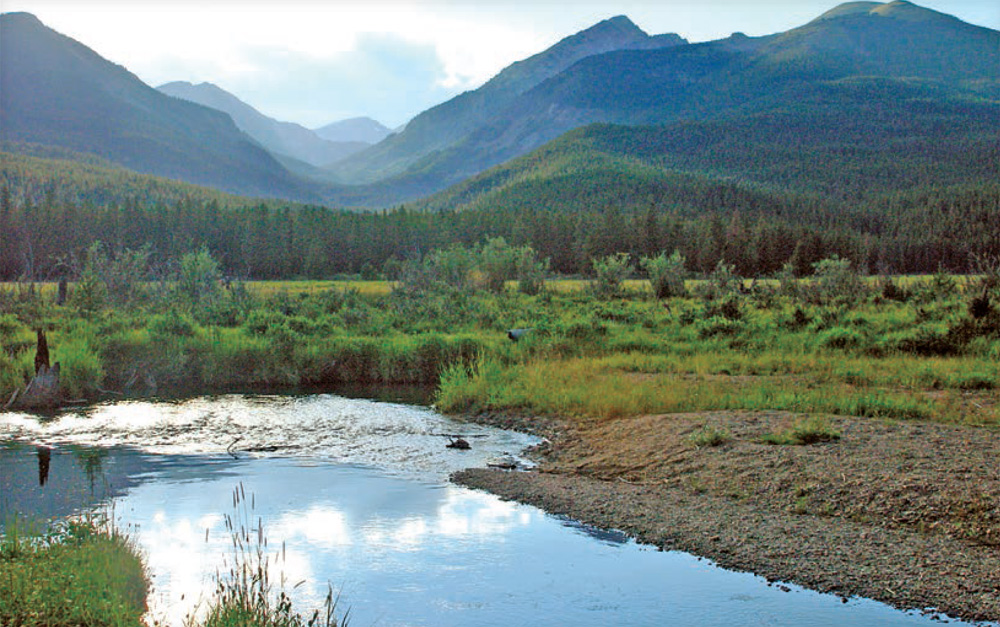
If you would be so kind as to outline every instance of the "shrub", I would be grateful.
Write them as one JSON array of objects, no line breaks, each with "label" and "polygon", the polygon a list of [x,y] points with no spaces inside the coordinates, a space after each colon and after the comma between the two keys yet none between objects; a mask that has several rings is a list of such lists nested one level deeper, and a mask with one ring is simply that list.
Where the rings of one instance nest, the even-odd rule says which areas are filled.
[{"label": "shrub", "polygon": [[544,291],[545,278],[549,271],[549,259],[538,260],[537,255],[533,248],[526,246],[521,248],[517,264],[517,270],[518,290],[522,293],[529,295],[536,295]]},{"label": "shrub", "polygon": [[710,301],[734,296],[740,292],[741,282],[739,278],[735,273],[735,266],[720,259],[713,271],[705,281],[698,285],[695,291],[702,298]]},{"label": "shrub", "polygon": [[814,298],[820,302],[842,301],[850,303],[859,301],[865,295],[865,286],[849,260],[835,256],[813,263],[815,281],[812,287]]},{"label": "shrub", "polygon": [[179,294],[193,304],[198,304],[204,301],[214,299],[219,293],[220,289],[221,271],[218,263],[204,247],[201,250],[183,255],[180,261],[176,288]]},{"label": "shrub", "polygon": [[684,296],[686,294],[685,281],[687,274],[685,267],[686,259],[679,251],[675,250],[668,258],[664,252],[656,257],[643,257],[640,261],[640,265],[647,273],[655,297],[659,299]]},{"label": "shrub", "polygon": [[619,253],[614,255],[610,255],[600,259],[594,259],[592,263],[595,276],[589,287],[591,292],[596,296],[603,298],[612,298],[621,296],[623,282],[631,274],[630,259],[628,253]]},{"label": "shrub", "polygon": [[865,338],[858,330],[851,328],[839,327],[835,327],[824,331],[819,335],[819,343],[822,347],[845,350],[857,348],[861,346],[865,343]]}]

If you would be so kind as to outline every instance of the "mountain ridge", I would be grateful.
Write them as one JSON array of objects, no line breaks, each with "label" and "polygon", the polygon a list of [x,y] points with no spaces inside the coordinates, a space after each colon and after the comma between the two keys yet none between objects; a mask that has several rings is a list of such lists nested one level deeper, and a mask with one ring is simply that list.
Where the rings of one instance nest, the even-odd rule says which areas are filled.
[{"label": "mountain ridge", "polygon": [[366,148],[368,144],[361,142],[334,142],[320,137],[314,132],[296,123],[280,121],[265,115],[233,94],[212,83],[206,82],[195,84],[184,81],[171,81],[155,88],[162,93],[216,109],[229,115],[239,129],[246,133],[274,155],[290,157],[313,166],[326,166]]},{"label": "mountain ridge", "polygon": [[251,195],[315,198],[314,191],[293,177],[272,156],[241,132],[228,115],[200,105],[171,98],[148,86],[128,70],[105,59],[85,45],[45,26],[36,16],[25,13],[0,13],[0,55],[5,63],[0,78],[0,140],[49,144],[98,155],[136,171],[155,174]]},{"label": "mountain ridge", "polygon": [[338,181],[351,183],[369,182],[401,173],[427,155],[450,146],[492,118],[518,96],[580,60],[592,55],[629,46],[671,46],[686,43],[680,36],[669,34],[652,38],[623,15],[599,22],[587,29],[566,37],[547,49],[508,66],[478,89],[465,92],[418,115],[408,123],[405,129],[373,147],[335,165],[331,170]]}]

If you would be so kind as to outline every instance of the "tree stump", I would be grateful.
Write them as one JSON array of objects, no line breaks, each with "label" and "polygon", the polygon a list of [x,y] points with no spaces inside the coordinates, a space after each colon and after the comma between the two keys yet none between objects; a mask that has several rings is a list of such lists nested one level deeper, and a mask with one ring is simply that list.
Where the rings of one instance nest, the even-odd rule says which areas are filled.
[{"label": "tree stump", "polygon": [[15,392],[5,407],[11,409],[40,409],[57,407],[61,404],[62,398],[60,387],[60,363],[50,367],[48,346],[44,331],[38,329],[37,334],[37,339],[35,363],[36,373],[23,392]]}]

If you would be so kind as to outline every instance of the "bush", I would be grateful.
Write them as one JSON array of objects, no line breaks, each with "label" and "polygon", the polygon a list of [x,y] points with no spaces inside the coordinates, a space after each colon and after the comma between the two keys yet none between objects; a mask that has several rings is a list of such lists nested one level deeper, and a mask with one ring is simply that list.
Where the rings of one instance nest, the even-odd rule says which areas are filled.
[{"label": "bush", "polygon": [[812,287],[813,296],[819,302],[829,302],[836,301],[850,303],[856,302],[864,297],[866,289],[863,283],[849,260],[835,256],[813,263],[815,281]]},{"label": "bush", "polygon": [[685,280],[687,273],[685,266],[686,260],[680,252],[675,250],[668,258],[664,252],[656,257],[644,257],[640,260],[640,264],[647,274],[655,297],[659,299],[674,297],[681,297],[686,295]]},{"label": "bush", "polygon": [[598,259],[594,259],[592,263],[596,278],[589,284],[590,291],[596,296],[603,298],[614,298],[622,295],[622,286],[624,281],[631,274],[630,259],[629,255],[624,252]]},{"label": "bush", "polygon": [[858,348],[865,343],[865,337],[858,331],[852,328],[835,327],[822,332],[819,336],[819,341],[820,345],[826,348],[840,349],[842,350]]},{"label": "bush", "polygon": [[200,251],[186,254],[181,258],[176,287],[179,294],[193,304],[200,304],[204,301],[213,300],[217,297],[220,291],[221,271],[218,263],[204,247]]}]

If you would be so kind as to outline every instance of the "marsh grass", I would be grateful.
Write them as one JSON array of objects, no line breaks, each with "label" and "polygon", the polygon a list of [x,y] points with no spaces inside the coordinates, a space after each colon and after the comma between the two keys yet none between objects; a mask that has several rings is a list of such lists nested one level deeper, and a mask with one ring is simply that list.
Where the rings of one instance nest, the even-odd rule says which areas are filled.
[{"label": "marsh grass", "polygon": [[[96,390],[177,392],[371,383],[438,385],[438,406],[450,412],[513,409],[610,418],[644,413],[722,409],[766,409],[980,424],[999,424],[998,403],[960,403],[963,393],[992,394],[1000,385],[996,362],[1000,357],[1000,333],[969,318],[969,292],[956,283],[951,290],[931,290],[926,279],[898,279],[898,299],[884,298],[872,279],[861,283],[869,296],[848,306],[836,298],[811,299],[812,282],[800,281],[802,295],[788,295],[764,280],[715,298],[652,298],[647,282],[626,280],[619,298],[597,299],[585,292],[585,281],[553,281],[541,295],[524,295],[511,288],[497,292],[381,282],[264,282],[247,284],[247,290],[223,289],[212,313],[177,302],[147,300],[135,308],[108,309],[84,316],[69,308],[55,308],[46,322],[54,355],[64,359],[65,385],[72,396],[93,396]],[[31,377],[33,315],[31,307],[0,316],[0,398]],[[517,344],[506,340],[507,329],[532,328]]]},{"label": "marsh grass", "polygon": [[272,582],[272,570],[279,568],[285,553],[284,546],[272,553],[269,548],[262,520],[253,521],[254,500],[252,496],[248,503],[242,482],[233,491],[233,513],[224,516],[226,530],[232,538],[232,550],[224,564],[223,570],[216,573],[216,585],[213,598],[209,601],[204,618],[189,618],[186,622],[187,627],[340,627],[347,625],[349,611],[341,618],[336,617],[338,598],[329,584],[323,607],[304,617],[293,609],[293,604],[285,589],[284,575],[277,586]]},{"label": "marsh grass", "polygon": [[41,533],[31,524],[21,519],[9,521],[0,540],[0,624],[10,627],[46,627],[79,626],[134,627],[141,624],[148,584],[148,576],[133,540],[113,526],[104,515],[92,515],[63,522],[50,532]]}]

